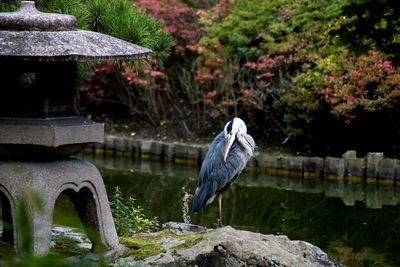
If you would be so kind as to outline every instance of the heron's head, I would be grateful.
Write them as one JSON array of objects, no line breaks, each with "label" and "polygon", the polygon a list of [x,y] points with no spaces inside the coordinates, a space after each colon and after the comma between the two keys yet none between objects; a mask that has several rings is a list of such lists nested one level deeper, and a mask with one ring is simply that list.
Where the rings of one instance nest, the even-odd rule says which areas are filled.
[{"label": "heron's head", "polygon": [[230,148],[238,135],[242,136],[247,133],[247,129],[246,125],[243,120],[237,117],[235,117],[225,125],[224,130],[225,136],[228,140],[228,142],[225,149],[224,161],[225,161],[229,152]]}]

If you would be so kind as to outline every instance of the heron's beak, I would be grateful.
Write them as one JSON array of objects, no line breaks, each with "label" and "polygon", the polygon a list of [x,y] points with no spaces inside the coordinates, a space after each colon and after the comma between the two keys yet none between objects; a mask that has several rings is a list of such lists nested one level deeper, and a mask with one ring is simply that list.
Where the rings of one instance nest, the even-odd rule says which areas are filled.
[{"label": "heron's beak", "polygon": [[229,152],[230,148],[232,145],[236,137],[236,134],[229,134],[228,137],[228,142],[226,146],[224,158],[224,161],[226,161],[227,156]]}]

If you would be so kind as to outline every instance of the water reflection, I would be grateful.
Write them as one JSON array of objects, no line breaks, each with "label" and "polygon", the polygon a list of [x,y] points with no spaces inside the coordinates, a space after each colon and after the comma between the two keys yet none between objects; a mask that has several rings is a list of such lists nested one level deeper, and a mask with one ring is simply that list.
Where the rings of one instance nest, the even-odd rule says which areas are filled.
[{"label": "water reflection", "polygon": [[[399,208],[400,194],[395,187],[357,184],[269,176],[261,173],[244,172],[231,189],[224,193],[223,208],[224,222],[236,228],[274,234],[283,233],[293,239],[305,240],[320,247],[348,266],[389,265],[400,266],[400,256],[397,252],[400,248],[400,223]],[[133,161],[129,159],[120,159],[86,156],[85,159],[91,161],[101,169],[109,194],[114,186],[119,185],[124,193],[135,197],[150,216],[157,216],[161,222],[173,220],[182,222],[181,199],[185,190],[192,194],[197,184],[198,167],[147,161]],[[218,206],[216,200],[207,210],[196,215],[190,213],[193,223],[213,227],[217,226]]]},{"label": "water reflection", "polygon": [[[285,177],[270,176],[264,173],[246,172],[236,181],[236,185],[248,187],[264,187],[313,194],[323,194],[328,197],[340,198],[345,206],[354,206],[357,201],[364,202],[367,208],[380,209],[385,205],[390,205],[394,206],[400,204],[400,193],[396,187],[379,185],[380,186],[360,184],[353,184],[345,182],[336,182],[312,179],[300,179]],[[163,163],[156,161],[135,161],[131,159],[125,158],[101,157],[89,155],[84,155],[85,159],[90,161],[100,168],[107,170],[119,170],[124,172],[129,171],[135,174],[137,173],[168,177],[185,177],[188,183],[193,181],[197,181],[197,177],[199,169],[195,167],[169,163]]]}]

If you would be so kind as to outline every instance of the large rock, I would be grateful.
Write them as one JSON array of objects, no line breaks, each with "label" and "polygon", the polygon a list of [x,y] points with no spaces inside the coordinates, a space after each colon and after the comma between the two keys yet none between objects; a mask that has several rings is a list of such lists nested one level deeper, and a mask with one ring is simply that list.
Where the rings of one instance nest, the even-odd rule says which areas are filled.
[{"label": "large rock", "polygon": [[[313,245],[304,241],[290,241],[287,236],[281,235],[268,235],[235,229],[229,226],[216,229],[207,229],[194,225],[179,223],[169,223],[162,226],[170,230],[174,235],[170,235],[166,238],[160,238],[157,242],[161,242],[165,252],[145,259],[141,261],[135,261],[132,257],[118,260],[115,266],[193,266],[343,266],[320,249]],[[194,242],[192,246],[180,246],[171,247],[175,235],[199,235],[199,231],[202,237],[197,237],[198,241]],[[150,234],[153,238],[157,233]]]}]

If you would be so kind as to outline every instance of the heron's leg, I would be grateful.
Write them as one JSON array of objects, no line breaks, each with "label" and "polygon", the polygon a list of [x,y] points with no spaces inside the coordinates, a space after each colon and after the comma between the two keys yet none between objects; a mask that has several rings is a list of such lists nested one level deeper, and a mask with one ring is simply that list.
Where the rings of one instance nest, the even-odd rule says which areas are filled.
[{"label": "heron's leg", "polygon": [[218,195],[219,211],[219,227],[223,227],[222,220],[222,195],[220,192]]}]

